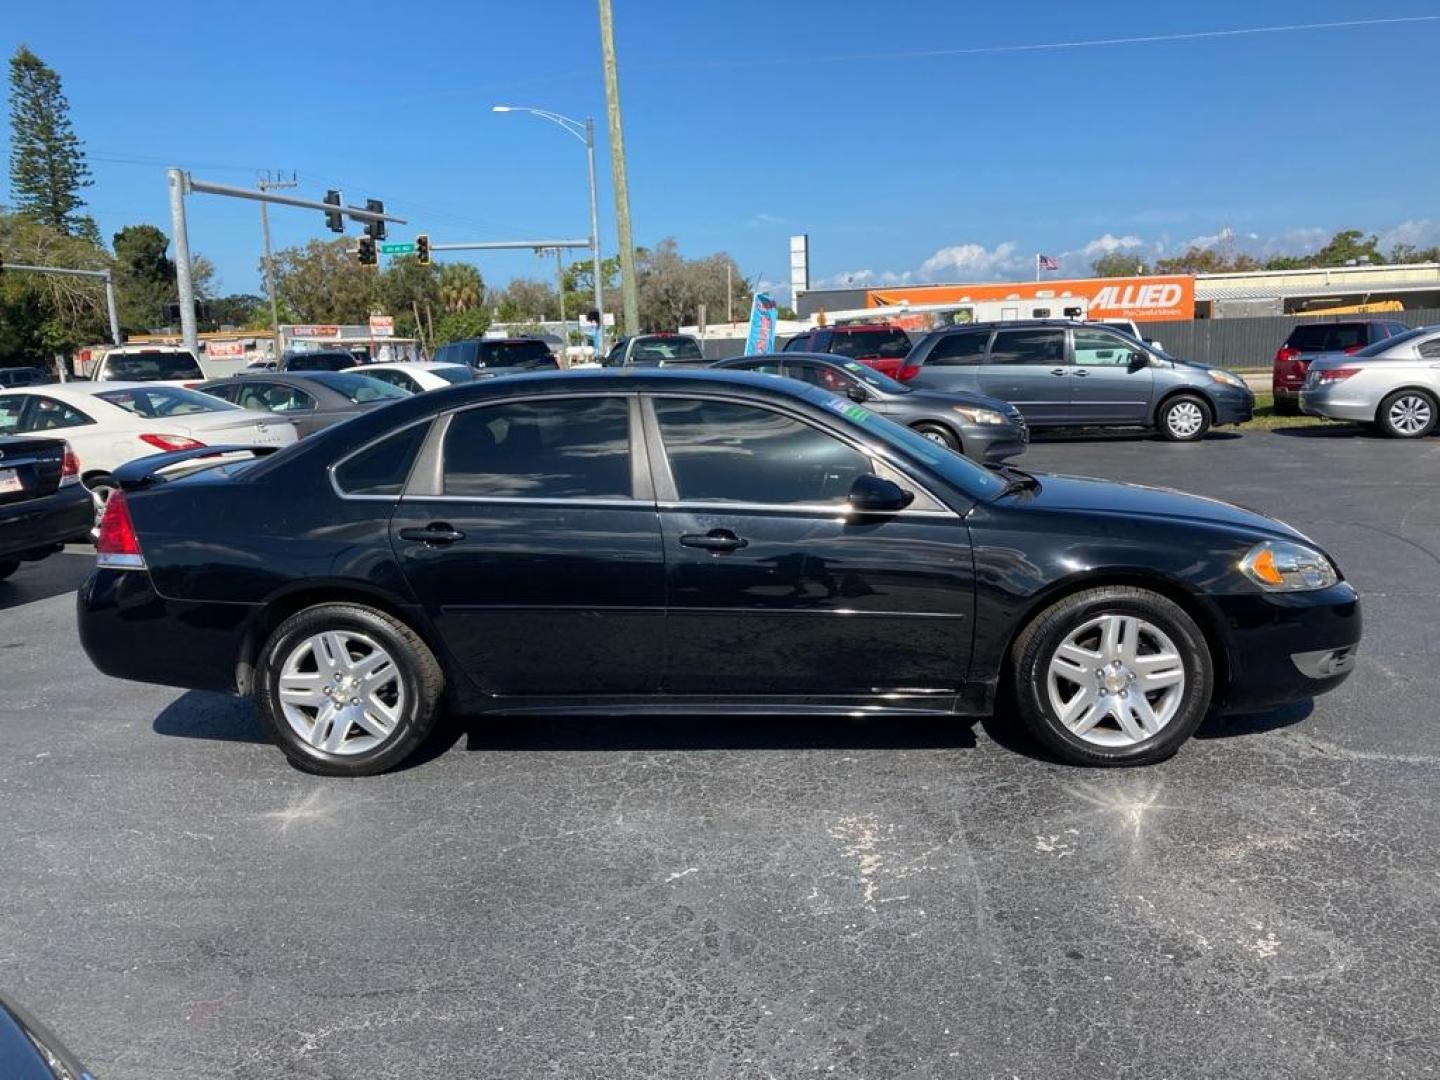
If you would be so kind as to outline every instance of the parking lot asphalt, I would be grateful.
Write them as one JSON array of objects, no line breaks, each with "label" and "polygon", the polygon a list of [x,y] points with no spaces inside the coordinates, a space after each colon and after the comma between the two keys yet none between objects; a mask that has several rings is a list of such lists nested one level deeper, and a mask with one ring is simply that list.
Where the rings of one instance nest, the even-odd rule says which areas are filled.
[{"label": "parking lot asphalt", "polygon": [[75,642],[71,594],[90,564],[80,548],[0,582],[0,807],[0,983],[59,1033],[102,1079],[464,1077],[1425,1077],[1440,1074],[1440,825],[1435,810],[1440,764],[1440,438],[1412,444],[1322,430],[1215,436],[1196,446],[1170,445],[1139,436],[1041,438],[1020,465],[1173,486],[1260,508],[1294,524],[1330,550],[1363,595],[1367,632],[1357,673],[1336,694],[1275,715],[1210,720],[1172,762],[1134,771],[1086,771],[1039,760],[997,722],[480,720],[461,724],[410,768],[370,780],[316,779],[289,769],[242,701],[111,681],[92,670]]}]

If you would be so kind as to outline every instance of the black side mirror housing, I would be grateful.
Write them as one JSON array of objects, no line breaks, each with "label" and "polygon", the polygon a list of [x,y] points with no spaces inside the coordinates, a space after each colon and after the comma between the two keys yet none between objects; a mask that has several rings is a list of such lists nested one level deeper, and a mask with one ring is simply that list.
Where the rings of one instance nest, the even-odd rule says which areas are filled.
[{"label": "black side mirror housing", "polygon": [[1130,358],[1127,368],[1130,372],[1137,372],[1144,369],[1149,366],[1149,355],[1141,352],[1131,352]]},{"label": "black side mirror housing", "polygon": [[848,499],[851,508],[860,513],[873,514],[895,513],[909,506],[914,500],[914,493],[887,479],[871,474],[864,474],[854,481]]},{"label": "black side mirror housing", "polygon": [[869,400],[869,396],[862,386],[852,385],[847,389],[846,394],[852,401],[863,404]]}]

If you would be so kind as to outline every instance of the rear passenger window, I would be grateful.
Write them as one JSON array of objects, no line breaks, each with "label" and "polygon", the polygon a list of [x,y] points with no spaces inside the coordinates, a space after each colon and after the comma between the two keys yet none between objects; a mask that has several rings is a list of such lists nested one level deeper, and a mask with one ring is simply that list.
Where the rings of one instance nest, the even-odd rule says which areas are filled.
[{"label": "rear passenger window", "polygon": [[415,457],[429,428],[428,423],[419,423],[404,429],[353,456],[335,470],[336,483],[343,492],[351,495],[398,496],[403,489]]},{"label": "rear passenger window", "polygon": [[593,397],[510,403],[472,409],[454,415],[446,435],[444,449],[444,494],[488,498],[524,498],[625,499],[632,498],[628,399],[620,397]]},{"label": "rear passenger window", "polygon": [[925,362],[926,366],[967,366],[980,364],[983,359],[986,345],[990,335],[989,331],[973,331],[946,335],[939,340],[931,351]]},{"label": "rear passenger window", "polygon": [[1422,358],[1431,359],[1440,359],[1440,337],[1430,339],[1418,345],[1418,353]]}]

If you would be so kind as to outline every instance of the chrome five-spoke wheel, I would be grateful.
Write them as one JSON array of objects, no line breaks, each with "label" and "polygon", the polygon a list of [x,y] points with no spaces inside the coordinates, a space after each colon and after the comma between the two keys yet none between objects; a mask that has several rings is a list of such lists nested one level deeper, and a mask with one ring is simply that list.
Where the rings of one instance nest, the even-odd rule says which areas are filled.
[{"label": "chrome five-spoke wheel", "polygon": [[1064,637],[1049,659],[1045,690],[1055,715],[1073,735],[1095,745],[1114,748],[1135,746],[1157,735],[1177,715],[1185,696],[1187,673],[1179,651],[1165,631],[1136,615],[1104,614],[1087,620]]},{"label": "chrome five-spoke wheel", "polygon": [[407,705],[404,675],[389,652],[371,636],[353,630],[331,630],[310,635],[296,643],[285,658],[278,679],[277,694],[284,717],[295,733],[311,747],[344,757],[374,750],[393,735]]}]

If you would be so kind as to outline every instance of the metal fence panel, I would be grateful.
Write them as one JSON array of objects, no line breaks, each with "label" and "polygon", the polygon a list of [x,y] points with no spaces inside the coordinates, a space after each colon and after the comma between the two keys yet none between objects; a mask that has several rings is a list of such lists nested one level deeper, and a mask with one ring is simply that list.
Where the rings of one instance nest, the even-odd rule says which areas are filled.
[{"label": "metal fence panel", "polygon": [[1234,370],[1270,370],[1276,352],[1295,326],[1304,323],[1364,320],[1393,320],[1416,326],[1440,323],[1440,309],[1414,309],[1394,312],[1325,317],[1280,316],[1229,318],[1168,322],[1147,322],[1140,325],[1141,332],[1148,338],[1160,341],[1165,351],[1176,357],[1208,363]]}]

